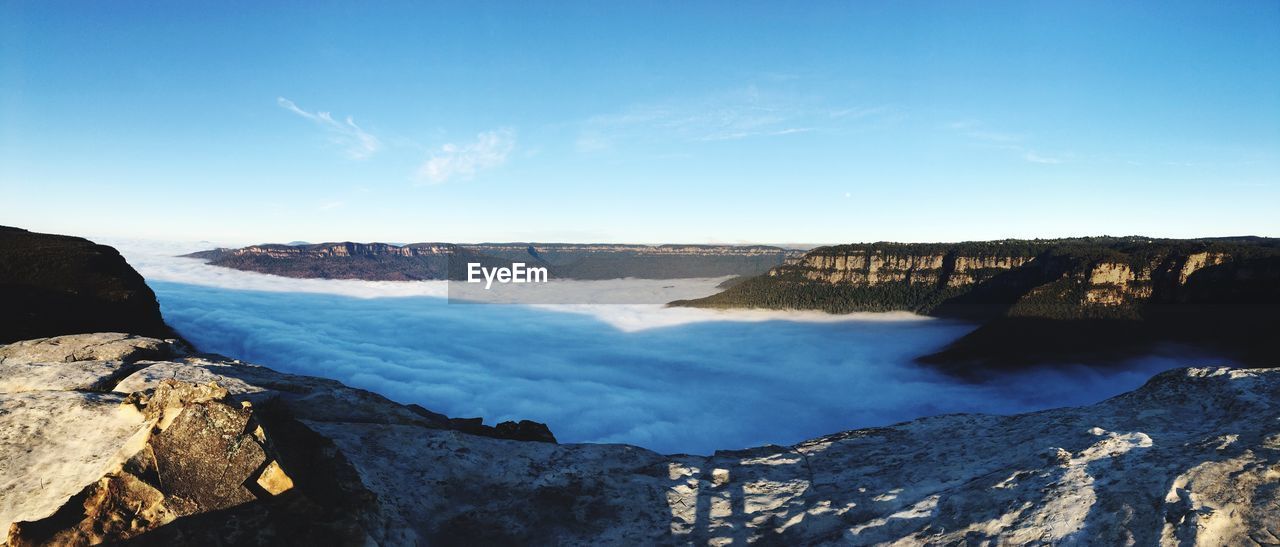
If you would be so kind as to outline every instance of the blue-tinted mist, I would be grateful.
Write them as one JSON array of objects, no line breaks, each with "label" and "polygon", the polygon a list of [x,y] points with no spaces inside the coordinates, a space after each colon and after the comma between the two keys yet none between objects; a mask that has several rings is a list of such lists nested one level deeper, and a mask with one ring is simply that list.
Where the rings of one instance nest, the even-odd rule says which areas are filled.
[{"label": "blue-tinted mist", "polygon": [[516,306],[446,304],[442,298],[357,298],[325,294],[246,291],[152,280],[167,321],[199,348],[290,372],[323,376],[456,417],[483,416],[488,424],[510,419],[530,419],[547,423],[562,442],[626,442],[665,452],[701,453],[770,443],[785,444],[843,430],[894,423],[937,413],[966,412],[1007,413],[1089,403],[1138,387],[1154,372],[1191,363],[1169,357],[1148,357],[1107,372],[1073,366],[1018,374],[983,386],[958,382],[911,362],[913,357],[938,349],[973,327],[937,320],[809,322],[785,321],[710,321],[627,332],[591,315]]}]

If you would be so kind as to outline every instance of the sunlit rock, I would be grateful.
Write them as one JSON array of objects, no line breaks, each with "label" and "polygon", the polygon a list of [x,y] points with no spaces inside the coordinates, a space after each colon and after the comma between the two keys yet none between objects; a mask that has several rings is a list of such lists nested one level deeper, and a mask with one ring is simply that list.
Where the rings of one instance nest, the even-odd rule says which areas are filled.
[{"label": "sunlit rock", "polygon": [[[797,444],[717,452],[711,456],[665,455],[628,445],[560,444],[494,437],[523,431],[537,441],[546,426],[515,423],[486,429],[481,421],[453,419],[327,380],[291,375],[210,355],[144,362],[113,388],[130,394],[85,391],[83,382],[50,383],[48,388],[0,394],[0,513],[12,544],[82,544],[129,539],[147,544],[276,543],[413,545],[452,542],[475,544],[737,544],[762,541],[786,544],[1234,544],[1275,543],[1280,520],[1280,371],[1224,368],[1180,369],[1157,375],[1139,390],[1090,406],[1011,416],[945,415],[886,427],[842,432]],[[115,370],[92,360],[63,362],[91,377]],[[32,382],[46,371],[14,366],[9,382]],[[28,362],[27,346],[0,348],[1,353]]]}]

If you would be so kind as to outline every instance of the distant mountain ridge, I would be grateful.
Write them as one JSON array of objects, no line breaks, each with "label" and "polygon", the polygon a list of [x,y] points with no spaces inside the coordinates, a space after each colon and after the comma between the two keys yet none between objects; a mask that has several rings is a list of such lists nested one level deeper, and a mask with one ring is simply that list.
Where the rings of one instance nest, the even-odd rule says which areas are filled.
[{"label": "distant mountain ridge", "polygon": [[203,259],[212,265],[296,278],[387,280],[401,281],[455,279],[465,278],[468,263],[479,263],[486,267],[506,266],[518,262],[547,267],[552,278],[593,280],[624,278],[664,279],[758,275],[802,253],[798,251],[762,245],[739,246],[725,245],[670,245],[501,243],[459,244],[434,242],[406,244],[337,242],[305,245],[263,244],[234,249],[223,248],[193,253],[184,256]]},{"label": "distant mountain ridge", "polygon": [[946,361],[1007,357],[1033,361],[1037,355],[1061,356],[1060,350],[1112,348],[1129,341],[1144,343],[1159,340],[1227,342],[1247,360],[1272,358],[1276,354],[1262,329],[1280,310],[1280,239],[1247,237],[1175,240],[1135,236],[924,244],[880,243],[819,247],[768,272],[703,299],[673,302],[677,306],[724,308],[811,309],[838,313],[903,310],[930,315],[988,322],[982,328],[929,360]]}]

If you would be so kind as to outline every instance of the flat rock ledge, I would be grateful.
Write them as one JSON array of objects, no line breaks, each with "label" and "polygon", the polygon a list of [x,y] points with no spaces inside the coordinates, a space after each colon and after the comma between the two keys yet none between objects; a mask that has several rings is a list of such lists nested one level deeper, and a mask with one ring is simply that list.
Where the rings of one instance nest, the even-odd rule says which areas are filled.
[{"label": "flat rock ledge", "polygon": [[507,545],[696,544],[863,545],[1006,544],[1271,545],[1280,543],[1280,369],[1187,368],[1159,374],[1138,390],[1086,407],[1057,409],[1015,416],[945,415],[879,428],[848,431],[796,444],[717,452],[711,456],[665,455],[627,445],[558,444],[544,425],[522,421],[486,426],[478,419],[456,419],[320,378],[291,375],[213,355],[190,354],[171,341],[100,332],[25,341],[0,347],[0,532],[8,545],[81,545],[124,542],[137,545]]}]

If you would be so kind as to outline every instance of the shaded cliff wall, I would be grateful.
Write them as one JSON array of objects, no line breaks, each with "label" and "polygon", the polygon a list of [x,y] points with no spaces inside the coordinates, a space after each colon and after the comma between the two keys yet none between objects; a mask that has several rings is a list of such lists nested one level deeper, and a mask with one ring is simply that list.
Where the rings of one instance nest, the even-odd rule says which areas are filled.
[{"label": "shaded cliff wall", "polygon": [[0,343],[57,335],[109,331],[164,338],[175,336],[164,323],[154,294],[141,277],[114,249],[75,237],[35,233],[15,228],[0,226]]}]

